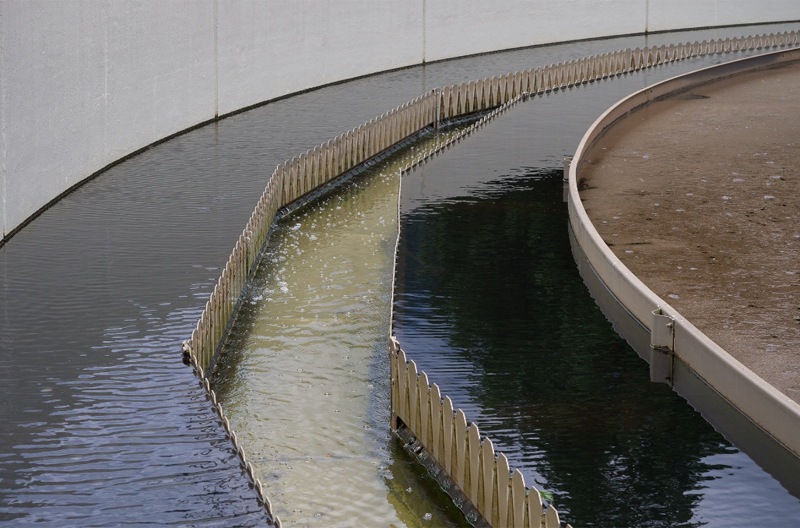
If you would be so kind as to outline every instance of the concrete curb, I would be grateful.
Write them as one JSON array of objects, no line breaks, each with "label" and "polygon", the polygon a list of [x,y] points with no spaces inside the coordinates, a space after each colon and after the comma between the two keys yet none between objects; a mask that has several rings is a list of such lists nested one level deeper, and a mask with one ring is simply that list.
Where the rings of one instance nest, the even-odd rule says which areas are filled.
[{"label": "concrete curb", "polygon": [[[568,205],[570,223],[578,243],[596,274],[624,308],[651,332],[651,374],[656,362],[666,365],[665,378],[674,383],[670,358],[673,354],[733,406],[796,456],[800,456],[800,405],[776,389],[746,367],[704,334],[665,301],[654,293],[621,262],[604,242],[590,220],[581,202],[577,186],[577,173],[585,155],[605,131],[650,102],[724,78],[755,70],[769,68],[800,60],[800,49],[773,52],[702,69],[672,78],[639,91],[618,102],[597,119],[581,140],[569,169]],[[652,350],[663,351],[666,358],[653,354]]]}]

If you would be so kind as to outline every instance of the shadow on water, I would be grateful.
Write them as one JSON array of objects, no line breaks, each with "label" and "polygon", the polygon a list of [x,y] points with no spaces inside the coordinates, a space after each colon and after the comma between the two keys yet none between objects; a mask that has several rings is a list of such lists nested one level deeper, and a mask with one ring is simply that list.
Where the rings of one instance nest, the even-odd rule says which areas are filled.
[{"label": "shadow on water", "polygon": [[[254,526],[266,524],[225,437],[190,371],[180,363],[180,343],[190,334],[237,236],[246,222],[274,166],[434,87],[646,43],[640,36],[533,48],[439,63],[369,77],[281,100],[174,138],[116,166],[55,204],[0,249],[0,436],[0,525],[14,527],[38,524],[97,526],[188,524],[199,526]],[[783,30],[790,27],[769,25],[649,36],[649,44]]]},{"label": "shadow on water", "polygon": [[438,483],[428,474],[426,469],[403,448],[403,443],[398,437],[393,437],[389,443],[389,452],[392,461],[388,468],[391,472],[392,478],[385,480],[388,490],[388,501],[395,508],[398,517],[406,526],[412,527],[444,526],[439,522],[430,522],[436,519],[447,519],[458,520],[458,525],[465,527],[469,525],[453,502],[439,487]]},{"label": "shadow on water", "polygon": [[[566,232],[566,209],[560,200],[561,174],[527,173],[497,184],[485,195],[419,209],[403,218],[398,278],[396,331],[405,348],[446,394],[461,393],[458,403],[500,445],[502,450],[544,490],[551,491],[563,516],[576,526],[604,526],[679,525],[690,520],[699,498],[687,492],[698,489],[707,472],[715,467],[703,459],[732,450],[697,413],[687,412],[686,405],[665,386],[649,384],[648,368],[614,332],[587,292],[574,266]],[[449,352],[427,356],[419,343],[434,325],[436,346]]]},{"label": "shadow on water", "polygon": [[[634,91],[624,85],[642,82],[642,76],[631,76],[529,101],[467,141],[436,158],[404,179],[394,330],[408,356],[481,428],[525,475],[526,481],[552,494],[563,519],[575,526],[685,526],[794,526],[800,518],[800,502],[748,457],[736,449],[668,386],[650,383],[648,365],[617,335],[588,292],[576,268],[569,243],[567,207],[562,201],[561,157],[571,153],[590,121],[621,96],[615,91]],[[674,69],[649,72],[645,82],[675,74]]]}]

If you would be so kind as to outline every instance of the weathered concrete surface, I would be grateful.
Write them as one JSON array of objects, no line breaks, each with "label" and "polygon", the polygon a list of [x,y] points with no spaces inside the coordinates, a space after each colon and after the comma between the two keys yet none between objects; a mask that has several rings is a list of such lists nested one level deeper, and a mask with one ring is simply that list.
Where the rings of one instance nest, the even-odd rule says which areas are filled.
[{"label": "weathered concrete surface", "polygon": [[438,59],[565,40],[643,32],[647,29],[675,29],[745,22],[769,22],[800,19],[800,4],[791,0],[767,0],[757,3],[740,0],[708,0],[702,9],[674,9],[668,0],[567,0],[557,3],[524,0],[496,3],[474,0],[350,0],[304,0],[299,2],[194,0],[180,2],[73,0],[0,0],[0,234],[1,240],[64,191],[117,160],[173,134],[225,114],[287,94],[362,75]]},{"label": "weathered concrete surface", "polygon": [[774,16],[790,15],[798,4],[792,0],[780,0],[765,2],[753,2],[749,0],[708,0],[704,1],[690,0],[648,0],[645,5],[648,31],[661,31],[680,26],[689,27],[688,24],[694,24],[694,27],[705,27],[751,23],[756,20],[771,20]]},{"label": "weathered concrete surface", "polygon": [[800,402],[800,170],[800,130],[795,121],[800,112],[800,63],[779,69],[748,73],[696,89],[665,101],[654,103],[628,117],[622,126],[613,127],[590,151],[578,177],[584,207],[601,236],[617,256],[634,274],[734,357],[792,399]]}]

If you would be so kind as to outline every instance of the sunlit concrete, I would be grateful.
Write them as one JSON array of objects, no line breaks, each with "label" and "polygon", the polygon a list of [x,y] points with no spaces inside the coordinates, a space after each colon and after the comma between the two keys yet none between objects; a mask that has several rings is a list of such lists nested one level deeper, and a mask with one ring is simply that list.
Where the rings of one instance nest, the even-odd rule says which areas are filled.
[{"label": "sunlit concrete", "polygon": [[559,3],[519,0],[497,4],[467,0],[411,0],[403,2],[384,0],[261,2],[197,0],[183,2],[72,0],[0,0],[0,213],[3,239],[62,193],[112,163],[173,134],[245,107],[317,86],[380,71],[464,55],[567,40],[690,27],[800,19],[800,4],[786,0],[705,2],[700,9],[694,3],[659,0],[566,0]]}]

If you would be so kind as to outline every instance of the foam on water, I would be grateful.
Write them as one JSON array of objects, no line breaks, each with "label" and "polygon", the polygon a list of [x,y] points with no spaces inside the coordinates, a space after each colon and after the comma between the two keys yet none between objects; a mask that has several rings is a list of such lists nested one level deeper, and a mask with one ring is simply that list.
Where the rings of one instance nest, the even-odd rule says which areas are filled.
[{"label": "foam on water", "polygon": [[242,313],[224,354],[221,369],[215,378],[218,395],[282,521],[303,526],[465,526],[465,520],[430,479],[423,479],[388,431],[388,377],[387,344],[393,258],[397,234],[397,212],[403,156],[401,152],[327,198],[283,220],[273,235]]},{"label": "foam on water", "polygon": [[[58,202],[0,248],[0,436],[0,523],[4,526],[50,525],[99,526],[189,524],[200,526],[255,526],[265,523],[226,440],[192,375],[180,362],[180,343],[189,335],[230,252],[275,165],[435,87],[620,48],[642,46],[646,39],[642,36],[541,47],[438,63],[364,78],[277,101],[174,138],[116,166]],[[648,36],[647,44],[786,30],[787,26],[764,26]],[[397,487],[390,500],[404,501],[412,484]],[[395,482],[408,475],[391,466]],[[287,293],[296,294],[287,275]]]}]

